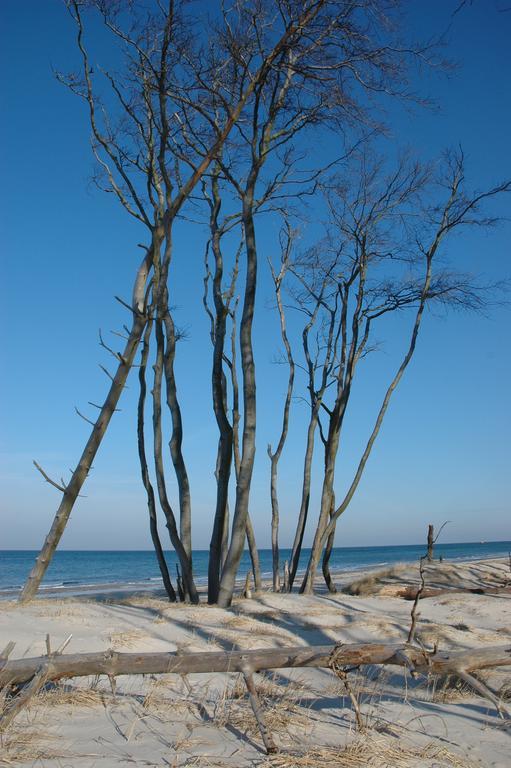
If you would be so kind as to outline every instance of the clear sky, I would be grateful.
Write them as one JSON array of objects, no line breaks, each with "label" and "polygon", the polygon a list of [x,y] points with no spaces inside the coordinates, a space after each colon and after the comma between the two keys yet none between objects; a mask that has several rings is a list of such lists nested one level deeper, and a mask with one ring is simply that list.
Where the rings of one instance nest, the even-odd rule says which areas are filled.
[{"label": "clear sky", "polygon": [[[74,405],[93,416],[87,401],[102,402],[108,383],[97,363],[110,363],[96,342],[99,326],[107,333],[126,322],[125,312],[113,299],[114,294],[128,296],[139,255],[140,230],[110,198],[90,186],[91,159],[84,106],[55,81],[51,67],[70,68],[77,62],[72,24],[60,0],[2,0],[0,7],[0,51],[2,79],[1,164],[2,341],[0,481],[0,548],[39,548],[53,518],[60,494],[43,481],[31,464],[35,458],[51,476],[66,478],[78,459],[90,428],[74,414]],[[356,497],[338,528],[338,545],[413,543],[423,540],[427,524],[451,520],[443,541],[510,539],[510,309],[499,308],[488,315],[427,316],[415,357],[395,396]],[[437,98],[438,110],[405,112],[389,105],[388,118],[393,140],[409,146],[422,157],[433,158],[445,147],[461,143],[468,158],[468,174],[478,188],[511,176],[511,115],[510,64],[511,15],[504,0],[476,0],[451,19],[455,1],[405,2],[411,36],[426,36],[449,27],[447,54],[460,64],[450,77],[437,73],[422,74],[416,86]],[[208,548],[213,513],[216,428],[210,404],[210,346],[201,298],[203,232],[182,224],[176,240],[176,268],[173,285],[178,321],[187,326],[189,339],[179,346],[177,368],[185,427],[184,450],[192,481],[195,548]],[[135,409],[137,382],[133,380],[113,421],[61,544],[66,549],[141,549],[150,547],[145,498],[141,488],[135,438]],[[267,277],[261,283],[255,335],[260,421],[251,510],[260,546],[269,546],[269,466],[265,444],[277,440],[286,373],[271,362],[279,350],[277,317],[267,308],[271,289]],[[362,368],[339,463],[338,496],[342,494],[367,435],[411,318],[404,316],[392,331],[387,347]],[[476,233],[451,245],[454,257],[487,279],[510,278],[510,225],[506,224],[488,234]],[[299,492],[306,407],[296,401],[290,437],[281,465],[282,545],[290,545]],[[498,213],[509,216],[509,201],[498,206]],[[100,50],[104,42],[99,32],[95,43]]]}]

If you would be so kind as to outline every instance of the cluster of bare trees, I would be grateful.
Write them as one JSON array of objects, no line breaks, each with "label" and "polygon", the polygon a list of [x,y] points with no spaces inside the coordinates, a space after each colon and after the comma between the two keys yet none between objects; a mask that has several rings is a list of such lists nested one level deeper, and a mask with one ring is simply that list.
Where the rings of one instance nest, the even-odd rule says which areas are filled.
[{"label": "cluster of bare trees", "polygon": [[[69,0],[66,4],[76,27],[80,70],[56,75],[84,103],[89,116],[96,185],[114,196],[145,233],[142,261],[136,275],[124,350],[119,354],[102,342],[116,360],[110,388],[70,482],[62,488],[62,499],[53,524],[21,597],[26,600],[35,594],[85,480],[138,353],[139,398],[137,428],[141,475],[147,498],[151,534],[168,598],[199,601],[192,563],[192,493],[182,446],[184,425],[174,364],[180,336],[172,311],[172,263],[181,257],[172,240],[176,223],[191,210],[202,231],[207,230],[203,252],[195,254],[198,267],[203,264],[203,303],[210,323],[212,408],[219,432],[215,465],[216,499],[212,500],[208,600],[227,607],[231,600],[245,542],[249,545],[256,588],[261,584],[256,543],[249,512],[257,426],[256,371],[252,339],[259,271],[269,267],[288,377],[278,440],[268,447],[274,590],[293,589],[310,509],[313,456],[320,444],[324,468],[312,550],[300,591],[311,592],[322,555],[324,579],[334,589],[328,565],[337,522],[354,495],[392,395],[412,357],[427,304],[433,301],[477,308],[485,298],[465,275],[437,266],[439,252],[454,229],[492,223],[482,204],[510,187],[507,183],[478,194],[467,191],[462,152],[447,155],[441,162],[429,167],[409,157],[382,160],[375,147],[382,146],[375,109],[380,98],[411,98],[407,77],[411,63],[427,64],[435,48],[403,42],[392,0],[241,0],[213,3],[205,12],[182,0]],[[402,361],[383,396],[381,407],[352,482],[339,503],[335,497],[337,461],[356,371],[361,360],[375,348],[376,331],[389,313],[407,311],[410,317]],[[278,462],[284,450],[295,396],[307,397],[310,411],[304,446],[303,484],[291,560],[283,581],[279,550]],[[102,68],[88,53],[87,20],[90,13],[100,19],[122,52],[123,66],[114,72]],[[157,522],[162,513],[180,568],[175,589],[167,567]],[[281,232],[272,252],[261,252],[259,228],[269,222]],[[177,499],[171,499],[164,453],[167,440],[178,489]],[[305,246],[311,213],[322,221],[316,243]],[[169,413],[170,435],[165,435],[165,408]],[[305,318],[299,330],[296,317]]]}]

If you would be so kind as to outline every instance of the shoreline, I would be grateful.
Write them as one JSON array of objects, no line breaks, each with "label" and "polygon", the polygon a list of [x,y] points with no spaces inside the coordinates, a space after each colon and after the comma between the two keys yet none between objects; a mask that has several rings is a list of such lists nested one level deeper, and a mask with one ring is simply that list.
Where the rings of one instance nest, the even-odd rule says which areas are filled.
[{"label": "shoreline", "polygon": [[[161,578],[149,576],[147,579],[136,581],[124,581],[81,583],[42,584],[35,599],[53,599],[64,598],[115,599],[137,594],[156,597],[166,597]],[[373,575],[381,571],[393,568],[419,566],[419,559],[360,565],[359,567],[331,568],[331,573],[336,581],[336,586],[342,588],[351,581]],[[435,559],[429,565],[442,565],[499,561],[507,559],[505,555],[490,555],[483,557],[475,556]],[[23,586],[0,589],[0,602],[16,602]],[[197,588],[200,596],[207,593],[207,577],[196,577]],[[272,573],[264,571],[262,575],[263,591],[271,591]],[[316,592],[321,593],[326,588],[319,569],[316,580]],[[236,588],[242,587],[245,581],[246,573],[236,576]],[[297,572],[297,583],[304,574],[304,569]],[[296,588],[292,591],[296,595]]]}]

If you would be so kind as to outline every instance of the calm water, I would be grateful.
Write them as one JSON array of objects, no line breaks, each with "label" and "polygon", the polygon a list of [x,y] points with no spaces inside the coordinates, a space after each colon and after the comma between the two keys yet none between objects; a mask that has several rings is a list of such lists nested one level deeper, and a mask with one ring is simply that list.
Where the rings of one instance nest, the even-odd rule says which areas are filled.
[{"label": "calm water", "polygon": [[[47,572],[42,588],[69,591],[86,587],[93,589],[99,585],[107,588],[122,585],[136,585],[137,588],[159,586],[161,580],[155,556],[152,551],[57,551]],[[417,561],[426,548],[422,545],[334,548],[330,565],[335,571],[351,570]],[[37,553],[33,551],[10,551],[0,550],[0,596],[8,597],[23,584],[34,562]],[[476,543],[440,544],[435,545],[435,554],[447,561],[456,561],[495,557],[507,557],[511,549],[511,541]],[[193,557],[194,571],[198,585],[207,581],[208,551],[195,551]],[[271,549],[260,550],[261,568],[264,577],[271,577]],[[249,554],[245,551],[238,574],[243,577],[250,566]],[[173,551],[167,557],[171,574],[175,574],[176,557]],[[310,550],[304,549],[300,566],[305,569]],[[290,549],[281,549],[282,562],[290,557]]]}]

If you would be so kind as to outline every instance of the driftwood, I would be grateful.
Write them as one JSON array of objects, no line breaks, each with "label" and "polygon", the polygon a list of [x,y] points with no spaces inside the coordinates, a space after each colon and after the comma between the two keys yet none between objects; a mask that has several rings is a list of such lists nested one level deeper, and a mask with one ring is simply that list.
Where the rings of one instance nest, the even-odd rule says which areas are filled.
[{"label": "driftwood", "polygon": [[[488,595],[511,594],[511,586],[474,588],[426,587],[423,589],[412,586],[406,587],[396,587],[394,595],[408,600],[415,600],[419,592],[421,600],[427,598],[445,595],[463,593],[469,594]],[[385,591],[386,596],[390,596],[390,592],[387,588]]]},{"label": "driftwood", "polygon": [[474,678],[471,672],[488,668],[511,665],[511,645],[465,651],[431,652],[410,644],[357,643],[225,652],[201,652],[186,654],[173,652],[121,653],[113,651],[62,655],[62,646],[53,653],[40,657],[9,660],[0,658],[0,689],[20,690],[6,710],[0,721],[0,733],[44,684],[62,679],[105,674],[111,680],[120,675],[145,674],[173,674],[220,673],[239,672],[243,674],[263,740],[269,753],[277,748],[265,723],[263,709],[258,697],[253,678],[253,672],[273,669],[313,667],[334,669],[337,674],[345,669],[367,665],[393,665],[407,668],[414,673],[445,675],[450,674],[457,675],[481,695],[493,702],[502,718],[508,714],[496,697],[481,681]]}]

